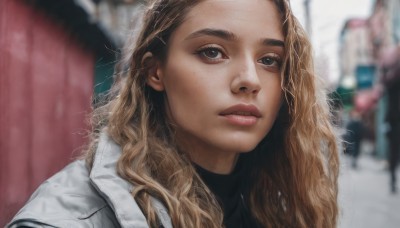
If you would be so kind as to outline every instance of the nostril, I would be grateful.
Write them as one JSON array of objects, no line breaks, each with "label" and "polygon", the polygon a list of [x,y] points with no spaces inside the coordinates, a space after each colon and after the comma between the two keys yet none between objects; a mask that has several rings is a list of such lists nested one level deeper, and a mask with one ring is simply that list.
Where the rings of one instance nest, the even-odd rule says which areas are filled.
[{"label": "nostril", "polygon": [[246,92],[247,91],[247,87],[241,87],[238,89],[242,92]]}]

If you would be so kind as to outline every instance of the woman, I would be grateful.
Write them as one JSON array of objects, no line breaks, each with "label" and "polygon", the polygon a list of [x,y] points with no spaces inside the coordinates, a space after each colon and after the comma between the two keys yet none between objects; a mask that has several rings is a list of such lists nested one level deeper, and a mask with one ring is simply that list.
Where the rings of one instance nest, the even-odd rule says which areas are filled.
[{"label": "woman", "polygon": [[112,100],[96,111],[93,142],[86,156],[86,166],[80,161],[75,162],[53,177],[40,187],[25,207],[19,212],[10,225],[70,227],[224,227],[335,227],[338,213],[337,196],[338,152],[334,131],[329,119],[329,111],[324,94],[317,87],[313,69],[310,44],[286,0],[155,0],[149,7],[144,16],[143,26],[130,60],[128,75],[118,80]]}]

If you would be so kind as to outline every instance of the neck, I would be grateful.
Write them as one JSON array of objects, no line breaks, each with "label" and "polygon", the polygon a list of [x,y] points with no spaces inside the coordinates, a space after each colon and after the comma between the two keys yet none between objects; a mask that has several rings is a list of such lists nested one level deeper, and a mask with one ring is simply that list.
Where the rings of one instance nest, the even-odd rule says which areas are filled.
[{"label": "neck", "polygon": [[234,169],[237,162],[238,154],[221,154],[211,153],[206,155],[202,152],[203,153],[195,153],[191,152],[193,153],[189,153],[192,161],[204,169],[217,174],[230,174]]},{"label": "neck", "polygon": [[221,150],[220,148],[216,148],[204,143],[200,140],[192,139],[188,140],[186,137],[185,140],[178,140],[180,149],[184,151],[188,154],[191,161],[195,163],[199,166],[208,171],[218,174],[230,174],[234,170],[239,154],[237,152]]}]

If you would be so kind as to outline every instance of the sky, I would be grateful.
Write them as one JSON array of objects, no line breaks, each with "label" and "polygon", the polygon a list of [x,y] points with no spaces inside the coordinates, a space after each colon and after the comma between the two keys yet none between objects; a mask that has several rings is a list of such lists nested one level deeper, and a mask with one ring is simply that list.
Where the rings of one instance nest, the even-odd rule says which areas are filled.
[{"label": "sky", "polygon": [[[315,61],[316,63],[329,78],[329,84],[333,85],[337,85],[339,78],[339,73],[338,56],[340,32],[346,20],[350,18],[368,18],[372,12],[374,0],[310,0],[311,22],[312,31],[311,38],[313,44]],[[292,9],[295,15],[303,25],[305,21],[304,0],[291,0]]]}]

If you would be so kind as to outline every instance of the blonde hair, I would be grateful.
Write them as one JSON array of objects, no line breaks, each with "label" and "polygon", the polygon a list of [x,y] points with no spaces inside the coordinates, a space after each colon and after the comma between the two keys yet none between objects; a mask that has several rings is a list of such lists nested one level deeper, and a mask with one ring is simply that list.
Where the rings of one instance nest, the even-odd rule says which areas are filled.
[{"label": "blonde hair", "polygon": [[[330,121],[330,112],[325,93],[317,86],[313,64],[311,46],[304,31],[292,13],[288,0],[273,0],[282,16],[282,26],[285,37],[285,58],[282,68],[282,87],[286,98],[275,123],[270,132],[249,155],[251,166],[248,191],[248,201],[252,213],[259,223],[267,227],[336,227],[338,211],[337,200],[338,148],[335,130]],[[144,15],[143,27],[130,58],[130,64],[126,77],[120,77],[121,73],[117,74],[119,79],[112,92],[110,101],[96,109],[93,116],[93,139],[86,154],[87,164],[91,167],[94,152],[97,142],[97,133],[107,126],[107,132],[114,141],[121,146],[122,154],[118,162],[117,171],[120,176],[136,186],[132,194],[146,216],[150,227],[158,226],[159,222],[151,203],[150,196],[158,198],[167,208],[174,227],[223,227],[223,213],[214,196],[199,177],[185,153],[177,149],[174,136],[174,128],[168,121],[165,114],[162,94],[151,89],[146,83],[146,68],[140,64],[145,52],[150,52],[161,60],[165,60],[169,36],[182,22],[188,11],[201,0],[154,0],[149,6]]]}]

